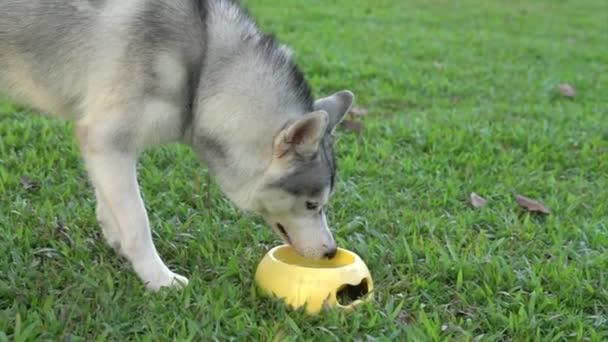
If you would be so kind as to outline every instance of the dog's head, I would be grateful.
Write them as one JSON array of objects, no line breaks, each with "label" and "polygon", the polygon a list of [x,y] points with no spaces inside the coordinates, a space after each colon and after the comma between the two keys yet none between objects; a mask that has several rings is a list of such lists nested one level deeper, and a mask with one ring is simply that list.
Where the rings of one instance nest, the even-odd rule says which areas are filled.
[{"label": "dog's head", "polygon": [[292,245],[300,255],[312,258],[332,258],[336,252],[336,243],[329,229],[324,210],[334,189],[336,169],[333,147],[333,132],[353,103],[354,95],[349,91],[342,91],[330,96],[317,100],[314,104],[314,110],[288,123],[275,136],[273,142],[273,155],[271,165],[266,173],[264,183],[257,195],[257,210],[284,241]]}]

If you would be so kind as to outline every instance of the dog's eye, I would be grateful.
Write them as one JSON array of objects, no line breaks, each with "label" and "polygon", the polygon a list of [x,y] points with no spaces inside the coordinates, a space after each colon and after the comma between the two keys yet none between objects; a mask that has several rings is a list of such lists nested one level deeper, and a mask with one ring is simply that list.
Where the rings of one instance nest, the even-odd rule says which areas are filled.
[{"label": "dog's eye", "polygon": [[307,201],[306,204],[306,208],[309,210],[317,210],[319,208],[319,204],[315,202],[311,202]]}]

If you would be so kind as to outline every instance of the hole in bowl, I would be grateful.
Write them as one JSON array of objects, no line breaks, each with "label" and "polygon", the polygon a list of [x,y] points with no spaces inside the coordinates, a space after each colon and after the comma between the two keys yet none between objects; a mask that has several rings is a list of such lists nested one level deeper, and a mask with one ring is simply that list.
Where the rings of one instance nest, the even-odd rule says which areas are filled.
[{"label": "hole in bowl", "polygon": [[368,279],[363,279],[359,284],[355,285],[346,284],[339,289],[336,294],[336,299],[339,305],[343,306],[347,306],[358,300],[362,299],[369,292]]},{"label": "hole in bowl", "polygon": [[273,253],[273,257],[277,260],[286,264],[294,265],[302,267],[315,268],[340,268],[351,264],[355,262],[354,256],[344,250],[338,249],[338,251],[333,259],[311,259],[300,256],[292,246],[285,246],[280,248],[279,248]]}]

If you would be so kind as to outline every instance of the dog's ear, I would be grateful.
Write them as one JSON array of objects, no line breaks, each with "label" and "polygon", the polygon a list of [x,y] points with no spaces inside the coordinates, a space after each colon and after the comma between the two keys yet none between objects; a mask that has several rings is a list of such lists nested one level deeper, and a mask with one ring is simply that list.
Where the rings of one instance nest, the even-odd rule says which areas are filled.
[{"label": "dog's ear", "polygon": [[308,155],[313,154],[318,150],[320,142],[326,132],[329,119],[327,112],[321,110],[308,113],[299,118],[295,121],[291,123],[285,128],[279,132],[274,141],[275,155],[281,157],[292,151],[302,155]]},{"label": "dog's ear", "polygon": [[348,90],[342,90],[330,96],[319,99],[314,103],[314,110],[322,110],[327,112],[329,116],[329,123],[326,129],[330,132],[333,132],[338,124],[344,119],[345,115],[350,109],[354,101],[354,94]]}]

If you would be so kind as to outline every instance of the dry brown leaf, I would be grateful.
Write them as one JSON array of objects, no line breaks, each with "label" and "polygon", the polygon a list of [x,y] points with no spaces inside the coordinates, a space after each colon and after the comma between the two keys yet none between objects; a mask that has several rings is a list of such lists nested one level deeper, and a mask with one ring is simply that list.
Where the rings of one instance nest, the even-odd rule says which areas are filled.
[{"label": "dry brown leaf", "polygon": [[473,193],[470,194],[470,198],[471,204],[474,208],[479,208],[483,207],[487,204],[487,200],[473,192]]},{"label": "dry brown leaf", "polygon": [[557,85],[557,88],[560,94],[565,97],[571,98],[575,96],[576,94],[576,90],[572,85],[565,83]]},{"label": "dry brown leaf", "polygon": [[455,95],[450,97],[450,101],[453,103],[457,103],[461,102],[462,98],[463,97],[459,96]]},{"label": "dry brown leaf", "polygon": [[410,315],[404,311],[400,311],[396,318],[398,321],[398,322],[403,324],[408,325],[415,323],[416,321],[415,317],[414,317]]},{"label": "dry brown leaf", "polygon": [[58,219],[56,229],[57,233],[65,238],[69,244],[69,245],[73,245],[75,243],[74,242],[69,233],[70,231],[68,227],[66,226],[62,220]]},{"label": "dry brown leaf", "polygon": [[21,177],[20,181],[25,190],[36,190],[40,188],[40,185],[36,182],[32,181],[29,177],[25,176],[24,176],[22,177]]},{"label": "dry brown leaf", "polygon": [[368,109],[364,107],[358,106],[353,106],[348,113],[354,117],[358,117],[367,115],[368,113]]},{"label": "dry brown leaf", "polygon": [[543,204],[538,201],[529,198],[522,195],[516,194],[515,197],[518,204],[522,207],[526,209],[531,212],[536,212],[548,215],[551,214],[551,210],[548,208]]},{"label": "dry brown leaf", "polygon": [[345,129],[349,131],[358,132],[356,133],[363,131],[365,128],[363,124],[362,123],[349,120],[344,120],[343,122],[342,120],[341,126]]}]

